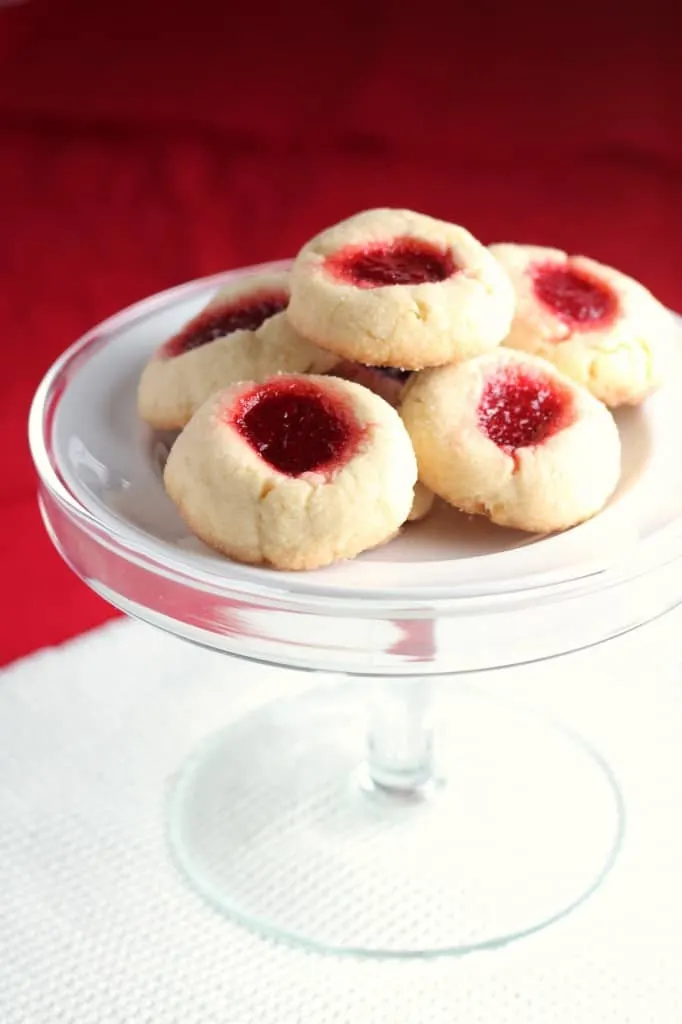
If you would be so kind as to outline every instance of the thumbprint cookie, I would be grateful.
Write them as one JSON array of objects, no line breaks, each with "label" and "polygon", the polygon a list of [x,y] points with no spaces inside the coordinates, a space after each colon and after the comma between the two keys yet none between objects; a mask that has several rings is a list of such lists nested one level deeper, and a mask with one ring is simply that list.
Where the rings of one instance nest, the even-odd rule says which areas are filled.
[{"label": "thumbprint cookie", "polygon": [[374,393],[357,384],[327,376],[280,375],[263,382],[242,383],[215,394],[194,415],[171,449],[164,471],[165,488],[191,530],[209,546],[238,561],[290,570],[313,569],[355,556],[394,537],[411,511],[417,477],[416,462],[410,439],[396,410]]},{"label": "thumbprint cookie", "polygon": [[301,337],[291,326],[284,312],[289,302],[289,274],[271,273],[251,277],[221,289],[202,311],[157,349],[143,371],[138,387],[138,406],[141,417],[156,429],[181,429],[202,403],[216,391],[243,380],[261,380],[279,372],[326,372],[334,363],[334,358]]},{"label": "thumbprint cookie", "polygon": [[643,285],[619,271],[583,256],[571,256],[558,249],[504,243],[491,246],[491,251],[508,274],[516,293],[516,311],[510,332],[502,344],[546,358],[561,371],[590,390],[592,394],[610,407],[639,404],[661,384],[669,339],[674,326],[671,314]]},{"label": "thumbprint cookie", "polygon": [[530,532],[545,533],[566,529],[592,517],[603,508],[617,486],[620,474],[620,441],[616,423],[607,408],[585,389],[542,359],[506,348],[460,364],[428,370],[414,377],[405,391],[401,412],[416,453],[420,479],[441,498],[464,512],[484,515],[497,524]]},{"label": "thumbprint cookie", "polygon": [[513,288],[499,262],[465,228],[406,210],[378,209],[365,211],[321,233],[304,245],[294,262],[291,279],[290,321],[301,335],[342,358],[368,365],[414,370],[469,358],[495,348],[509,332],[514,308]]}]

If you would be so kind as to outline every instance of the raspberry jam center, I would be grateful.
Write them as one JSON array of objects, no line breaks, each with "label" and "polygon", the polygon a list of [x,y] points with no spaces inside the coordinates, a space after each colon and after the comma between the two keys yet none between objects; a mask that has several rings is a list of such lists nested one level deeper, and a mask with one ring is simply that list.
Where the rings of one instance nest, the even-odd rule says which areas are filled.
[{"label": "raspberry jam center", "polygon": [[532,368],[507,366],[492,374],[485,383],[478,405],[478,421],[480,429],[493,443],[509,454],[513,454],[517,449],[541,444],[569,425],[572,420],[573,408],[572,394],[555,381]]},{"label": "raspberry jam center", "polygon": [[170,357],[179,355],[197,348],[239,330],[255,330],[272,316],[286,309],[289,300],[287,293],[267,291],[253,294],[234,300],[228,300],[201,313],[191,321],[164,346],[164,354]]},{"label": "raspberry jam center", "polygon": [[337,279],[360,288],[368,289],[393,285],[413,285],[444,281],[458,270],[451,252],[421,240],[410,238],[398,238],[387,242],[374,242],[359,246],[348,246],[328,257],[325,263],[326,269]]},{"label": "raspberry jam center", "polygon": [[232,422],[241,435],[268,464],[282,473],[293,477],[309,472],[329,473],[346,463],[355,451],[363,432],[350,407],[336,395],[312,382],[280,378],[257,387],[240,398],[237,409],[232,413]]},{"label": "raspberry jam center", "polygon": [[536,268],[533,272],[533,285],[536,296],[540,302],[571,327],[585,330],[603,326],[614,318],[618,310],[618,298],[614,291],[605,283],[582,271],[576,270],[564,265],[546,264]]}]

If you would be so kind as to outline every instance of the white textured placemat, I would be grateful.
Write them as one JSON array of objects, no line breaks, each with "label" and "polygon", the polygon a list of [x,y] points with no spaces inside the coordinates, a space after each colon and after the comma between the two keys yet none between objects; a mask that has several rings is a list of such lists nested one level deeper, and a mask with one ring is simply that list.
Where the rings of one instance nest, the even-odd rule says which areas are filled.
[{"label": "white textured placemat", "polygon": [[263,699],[313,685],[315,677],[234,662],[184,644],[137,623],[118,622],[57,650],[40,653],[0,673],[0,1022],[7,1024],[366,1024],[680,1024],[682,1016],[682,688],[678,667],[681,614],[675,615],[604,648],[488,680],[562,715],[600,748],[620,778],[627,806],[627,836],[620,860],[600,891],[578,911],[548,930],[496,952],[430,962],[361,962],[310,954],[262,941],[209,910],[180,880],[168,859],[163,832],[162,797],[169,779],[199,739]]}]

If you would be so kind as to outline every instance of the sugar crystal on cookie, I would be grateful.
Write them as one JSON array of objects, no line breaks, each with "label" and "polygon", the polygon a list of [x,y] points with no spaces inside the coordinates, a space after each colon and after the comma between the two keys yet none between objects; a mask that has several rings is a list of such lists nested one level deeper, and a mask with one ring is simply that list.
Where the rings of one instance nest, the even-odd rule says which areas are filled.
[{"label": "sugar crystal on cookie", "polygon": [[569,425],[572,417],[572,396],[558,382],[533,370],[511,365],[499,369],[487,379],[478,404],[478,420],[481,430],[500,448],[512,452],[519,448],[540,444]]}]

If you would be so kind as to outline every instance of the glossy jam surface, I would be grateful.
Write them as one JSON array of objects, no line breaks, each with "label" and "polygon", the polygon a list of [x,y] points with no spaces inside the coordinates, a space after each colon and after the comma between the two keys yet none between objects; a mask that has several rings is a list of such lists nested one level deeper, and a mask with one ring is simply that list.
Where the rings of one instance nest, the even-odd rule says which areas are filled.
[{"label": "glossy jam surface", "polygon": [[492,442],[507,453],[512,454],[521,448],[539,445],[569,425],[573,419],[573,401],[571,393],[556,382],[533,368],[520,366],[506,366],[491,374],[485,384],[478,404],[478,421],[481,430]]},{"label": "glossy jam surface", "polygon": [[263,459],[280,472],[293,477],[309,472],[330,473],[345,464],[355,452],[364,432],[349,405],[337,395],[313,382],[283,377],[258,386],[239,398],[236,409],[230,411],[231,421],[242,436]]},{"label": "glossy jam surface", "polygon": [[164,346],[164,354],[168,357],[176,356],[195,349],[238,330],[255,330],[272,316],[286,309],[289,299],[285,292],[262,291],[245,296],[237,300],[230,300],[201,313],[191,321]]},{"label": "glossy jam surface", "polygon": [[605,326],[616,317],[619,307],[618,297],[615,292],[604,282],[582,271],[575,270],[569,266],[549,263],[538,266],[532,270],[533,286],[535,294],[539,301],[573,329],[587,330]]},{"label": "glossy jam surface", "polygon": [[384,242],[374,242],[359,246],[347,246],[326,259],[325,266],[330,274],[345,283],[368,289],[394,285],[413,285],[445,281],[459,269],[450,251],[438,248],[430,243],[411,238],[398,238]]}]

